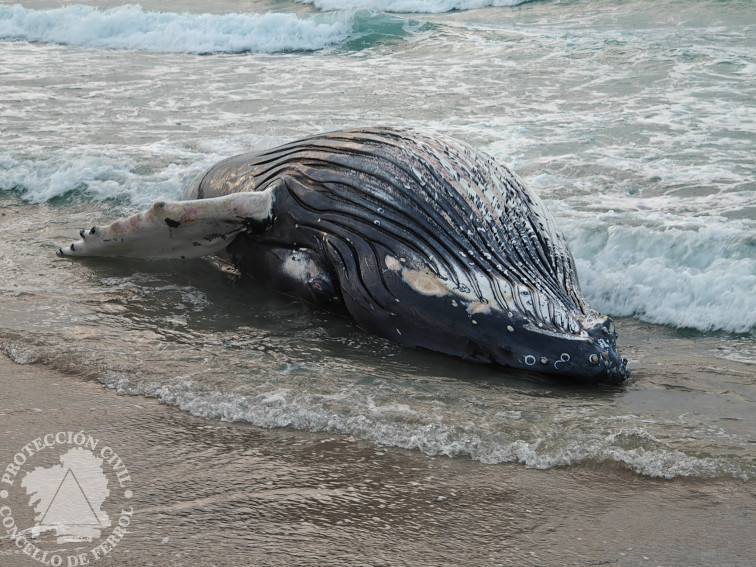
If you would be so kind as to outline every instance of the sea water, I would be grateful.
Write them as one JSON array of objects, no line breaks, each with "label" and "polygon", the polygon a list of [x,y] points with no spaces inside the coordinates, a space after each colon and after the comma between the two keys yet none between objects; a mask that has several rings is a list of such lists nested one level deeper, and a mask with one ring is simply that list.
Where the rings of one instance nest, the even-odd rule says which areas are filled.
[{"label": "sea water", "polygon": [[[198,416],[251,423],[258,426],[344,434],[381,445],[490,463],[517,462],[528,467],[620,467],[640,476],[751,480],[756,472],[756,80],[756,12],[750,0],[623,1],[339,0],[236,2],[150,2],[128,5],[106,0],[66,5],[43,1],[0,4],[0,349],[19,363],[41,362],[99,381],[124,393],[152,396]],[[378,125],[411,127],[461,138],[510,166],[544,199],[568,239],[577,264],[582,290],[593,307],[616,318],[620,352],[628,359],[634,382],[620,388],[586,388],[529,374],[468,363],[392,344],[363,332],[351,322],[264,289],[208,261],[69,260],[55,257],[55,249],[77,238],[78,230],[138,211],[158,199],[177,199],[194,176],[223,157],[334,129]]]}]

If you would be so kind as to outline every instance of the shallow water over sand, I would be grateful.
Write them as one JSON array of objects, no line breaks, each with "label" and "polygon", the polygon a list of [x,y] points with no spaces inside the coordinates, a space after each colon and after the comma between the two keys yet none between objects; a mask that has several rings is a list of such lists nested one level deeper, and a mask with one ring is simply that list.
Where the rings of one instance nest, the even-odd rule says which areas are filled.
[{"label": "shallow water over sand", "polygon": [[754,475],[752,394],[748,339],[721,333],[707,335],[687,330],[677,331],[628,319],[619,321],[622,351],[634,368],[634,383],[620,388],[582,388],[524,373],[472,364],[396,345],[363,332],[350,322],[262,288],[249,281],[233,279],[206,261],[145,262],[96,259],[79,262],[54,257],[52,244],[72,232],[87,210],[58,220],[59,207],[21,205],[6,207],[2,246],[6,280],[2,303],[6,326],[3,350],[18,362],[46,362],[58,368],[91,376],[123,393],[151,395],[199,416],[247,422],[264,427],[291,426],[301,430],[340,433],[390,446],[417,449],[429,455],[465,456],[488,463],[519,462],[538,469],[581,463],[613,467],[619,463],[645,476],[751,479]]}]

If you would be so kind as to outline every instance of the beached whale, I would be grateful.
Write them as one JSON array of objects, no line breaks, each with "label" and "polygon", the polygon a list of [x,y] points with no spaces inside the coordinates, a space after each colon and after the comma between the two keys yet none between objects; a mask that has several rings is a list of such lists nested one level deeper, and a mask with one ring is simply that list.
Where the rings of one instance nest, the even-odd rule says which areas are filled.
[{"label": "beached whale", "polygon": [[270,150],[231,157],[211,167],[188,187],[181,202],[159,202],[145,212],[80,232],[81,240],[59,250],[63,256],[118,256],[148,258],[184,258],[226,253],[240,270],[271,287],[352,317],[360,326],[386,339],[467,359],[540,372],[614,383],[627,379],[626,361],[618,355],[613,321],[590,308],[580,290],[573,259],[564,238],[545,206],[514,174],[487,155],[463,143],[444,137],[397,129],[364,129],[328,133],[300,140]]}]

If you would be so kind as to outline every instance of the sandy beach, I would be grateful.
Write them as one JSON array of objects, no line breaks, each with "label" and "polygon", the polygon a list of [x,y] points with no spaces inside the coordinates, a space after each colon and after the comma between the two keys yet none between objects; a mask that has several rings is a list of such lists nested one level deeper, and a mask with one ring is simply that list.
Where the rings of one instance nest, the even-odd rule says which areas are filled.
[{"label": "sandy beach", "polygon": [[[115,565],[738,565],[749,565],[753,556],[752,529],[755,496],[752,484],[734,481],[658,480],[638,477],[626,471],[580,467],[539,471],[512,464],[486,465],[464,459],[433,458],[414,452],[385,449],[346,437],[330,437],[286,430],[265,430],[242,424],[203,420],[145,398],[118,395],[100,385],[38,365],[17,365],[2,357],[0,371],[3,396],[0,405],[0,459],[5,465],[22,446],[49,432],[83,430],[113,447],[127,464],[133,486],[133,521],[116,547],[99,563]],[[15,567],[35,564],[7,536],[0,539],[2,564]]]}]

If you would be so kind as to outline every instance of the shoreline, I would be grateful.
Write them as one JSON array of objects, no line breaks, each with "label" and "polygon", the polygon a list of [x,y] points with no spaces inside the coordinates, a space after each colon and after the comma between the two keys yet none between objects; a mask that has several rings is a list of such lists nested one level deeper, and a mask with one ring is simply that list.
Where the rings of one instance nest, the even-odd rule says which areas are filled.
[{"label": "shoreline", "polygon": [[[99,384],[38,365],[19,365],[0,355],[0,386],[4,394],[0,407],[0,462],[3,468],[21,447],[45,433],[82,430],[109,443],[123,458],[133,479],[133,522],[124,537],[102,563],[112,565],[440,565],[444,564],[515,565],[746,565],[753,559],[749,523],[756,499],[753,482],[689,479],[660,480],[639,477],[628,471],[574,467],[535,471],[516,464],[487,465],[461,458],[430,457],[417,452],[377,446],[348,437],[284,430],[265,430],[250,425],[197,418],[149,398],[121,396]],[[0,531],[0,561],[11,567],[37,564],[17,549]]]}]

